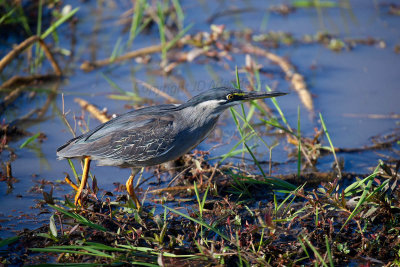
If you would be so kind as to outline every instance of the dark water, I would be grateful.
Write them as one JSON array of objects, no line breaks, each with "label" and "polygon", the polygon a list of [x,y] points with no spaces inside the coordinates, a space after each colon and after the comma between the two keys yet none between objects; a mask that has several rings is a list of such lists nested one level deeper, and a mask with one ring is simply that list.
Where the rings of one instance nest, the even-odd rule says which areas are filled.
[{"label": "dark water", "polygon": [[[250,12],[216,18],[214,24],[225,24],[228,30],[241,30],[249,28],[255,32],[276,31],[291,32],[295,38],[301,39],[305,34],[314,35],[320,31],[327,31],[341,39],[373,38],[385,41],[386,47],[358,45],[351,51],[334,52],[319,44],[285,46],[272,50],[276,54],[287,57],[306,78],[310,90],[314,97],[315,114],[322,113],[334,145],[343,148],[352,148],[370,145],[372,136],[389,133],[398,126],[399,119],[372,119],[365,116],[369,114],[387,115],[400,112],[399,105],[400,55],[394,52],[394,46],[400,43],[400,17],[389,15],[386,8],[375,1],[349,1],[349,8],[309,9],[300,9],[286,17],[267,12],[268,5],[263,1],[182,1],[185,14],[185,25],[195,23],[189,32],[210,31],[206,19],[216,12],[230,8],[255,8]],[[28,191],[42,180],[56,181],[63,179],[65,171],[72,175],[67,161],[56,161],[55,149],[72,137],[61,118],[63,92],[69,120],[74,127],[73,114],[81,116],[82,110],[74,101],[74,97],[81,97],[101,107],[107,107],[109,114],[119,114],[129,111],[124,107],[134,102],[109,99],[109,95],[119,93],[105,80],[105,75],[125,91],[137,91],[140,96],[152,99],[156,103],[163,103],[164,99],[139,85],[135,87],[132,77],[145,81],[183,101],[189,97],[178,87],[177,80],[183,80],[185,87],[192,96],[217,85],[230,85],[235,79],[234,66],[244,66],[244,54],[233,54],[233,61],[218,62],[209,60],[204,64],[201,60],[179,65],[170,76],[161,76],[156,73],[159,69],[159,55],[153,55],[153,60],[145,66],[131,61],[86,73],[79,69],[79,65],[85,60],[106,58],[110,55],[119,37],[125,44],[128,34],[122,32],[123,27],[117,23],[122,13],[131,7],[129,1],[106,1],[101,6],[95,1],[67,1],[73,8],[79,6],[76,34],[77,44],[71,47],[69,28],[64,27],[59,30],[60,46],[75,53],[68,67],[65,78],[61,83],[43,86],[39,89],[58,88],[58,95],[46,114],[46,119],[27,128],[31,133],[44,132],[48,138],[42,143],[35,142],[27,148],[19,149],[25,138],[10,144],[18,158],[12,162],[13,174],[19,182],[14,184],[14,188],[9,194],[4,182],[0,188],[2,227],[0,236],[11,236],[8,226],[13,229],[30,228],[41,224],[40,218],[46,220],[48,215],[33,218],[17,217],[21,214],[30,214],[36,199],[42,199],[42,194]],[[276,84],[279,91],[291,91],[289,95],[278,99],[280,106],[293,127],[297,127],[297,107],[301,109],[301,129],[304,136],[312,137],[315,127],[321,128],[317,116],[311,116],[280,73],[271,77],[261,76],[262,86]],[[352,154],[341,154],[345,163],[345,171],[361,173],[366,173],[377,164],[382,155],[375,152],[366,151]],[[8,122],[44,104],[47,94],[39,93],[33,100],[26,94],[17,101],[0,117]],[[113,191],[113,182],[124,183],[129,174],[129,170],[110,167],[97,167],[93,165],[92,172],[97,176],[100,189]],[[225,153],[237,142],[230,137],[239,135],[228,111],[222,118],[222,140],[228,143],[211,151],[212,158]],[[149,33],[139,35],[134,41],[133,50],[159,43],[158,27],[153,27]],[[266,141],[271,144],[275,141],[282,143],[273,149],[273,161],[286,162],[288,154],[285,140],[265,137]],[[316,168],[322,171],[329,171],[334,157],[329,156],[322,159]],[[274,169],[274,173],[296,173],[295,163]],[[54,195],[60,199],[71,190],[68,186],[55,187]],[[261,143],[257,151],[264,161],[269,159],[267,151]],[[263,58],[256,59],[266,69],[279,69]],[[218,143],[205,141],[198,147],[204,151]],[[99,123],[94,119],[89,119],[90,129]],[[9,158],[4,150],[1,156],[3,163]],[[7,69],[3,74],[10,77],[14,70]],[[2,55],[10,47],[1,47]],[[45,185],[45,191],[50,192],[51,185]],[[393,155],[387,151],[379,151],[385,155]],[[245,73],[240,76],[245,82]]]}]

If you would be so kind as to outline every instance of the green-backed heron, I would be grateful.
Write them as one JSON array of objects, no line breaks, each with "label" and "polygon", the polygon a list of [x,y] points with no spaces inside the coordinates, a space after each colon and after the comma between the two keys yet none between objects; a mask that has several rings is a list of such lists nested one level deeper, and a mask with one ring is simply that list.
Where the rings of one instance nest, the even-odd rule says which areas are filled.
[{"label": "green-backed heron", "polygon": [[236,89],[224,87],[219,87],[204,92],[192,98],[185,103],[180,105],[167,104],[148,107],[126,113],[113,119],[82,135],[72,139],[58,149],[57,154],[59,159],[80,158],[85,160],[84,168],[81,182],[75,197],[75,204],[79,203],[83,189],[86,183],[91,160],[96,160],[99,165],[126,167],[132,167],[132,173],[126,183],[128,193],[139,209],[141,205],[133,189],[133,179],[139,168],[156,165],[173,160],[187,153],[205,139],[215,127],[219,117],[226,109],[244,101],[267,98],[285,95],[287,93],[275,92],[246,92]]}]

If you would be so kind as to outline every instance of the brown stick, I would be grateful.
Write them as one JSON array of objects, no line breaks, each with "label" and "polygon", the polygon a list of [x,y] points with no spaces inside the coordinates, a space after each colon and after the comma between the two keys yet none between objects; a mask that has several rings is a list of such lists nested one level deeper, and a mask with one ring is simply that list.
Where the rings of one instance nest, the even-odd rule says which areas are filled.
[{"label": "brown stick", "polygon": [[50,50],[43,40],[42,40],[37,36],[32,36],[18,45],[16,47],[0,60],[0,72],[16,57],[26,49],[34,43],[38,41],[44,52],[48,60],[49,60],[56,75],[33,75],[28,77],[14,76],[5,82],[0,86],[0,89],[8,89],[11,87],[16,87],[16,90],[10,93],[4,100],[4,105],[7,105],[15,100],[21,93],[22,89],[19,85],[25,85],[33,82],[38,80],[42,80],[54,78],[54,76],[59,77],[62,75],[61,69],[60,68]]},{"label": "brown stick", "polygon": [[47,58],[50,62],[54,71],[57,76],[61,76],[62,74],[62,72],[59,66],[50,50],[43,40],[39,39],[38,38],[39,43],[41,46]]},{"label": "brown stick", "polygon": [[285,73],[286,77],[290,82],[295,91],[299,94],[300,99],[306,108],[311,112],[314,110],[312,97],[308,90],[303,76],[295,71],[295,67],[289,63],[286,59],[275,54],[264,50],[261,48],[248,44],[243,47],[241,51],[247,53],[255,54],[260,56],[264,56],[273,62],[280,66],[284,73]]},{"label": "brown stick", "polygon": [[109,117],[98,109],[97,107],[89,103],[85,100],[79,98],[75,98],[74,101],[79,104],[82,108],[86,110],[91,114],[97,119],[101,122],[104,123],[110,120],[110,117]]},{"label": "brown stick", "polygon": [[83,70],[88,72],[92,71],[96,68],[105,66],[114,63],[123,61],[137,57],[155,53],[163,51],[162,50],[162,45],[154,45],[147,47],[143,48],[133,51],[127,53],[121,56],[117,57],[113,60],[109,58],[101,60],[99,60],[91,62],[87,61],[83,62],[81,66],[79,67]]},{"label": "brown stick", "polygon": [[38,41],[43,50],[45,54],[45,55],[50,62],[57,76],[61,76],[62,74],[61,70],[50,50],[43,40],[41,40],[39,36],[32,36],[27,39],[18,45],[16,47],[0,60],[0,72],[2,72],[5,67],[16,57],[21,53],[27,48],[33,44]]},{"label": "brown stick", "polygon": [[182,103],[179,100],[171,96],[155,87],[145,82],[138,79],[134,78],[134,80],[142,85],[151,91],[155,93],[169,101],[171,103]]},{"label": "brown stick", "polygon": [[12,174],[12,170],[11,163],[9,162],[7,162],[6,167],[6,177],[9,179],[13,177]]},{"label": "brown stick", "polygon": [[2,91],[13,88],[27,85],[37,81],[46,81],[59,79],[58,75],[51,74],[47,74],[43,75],[39,74],[38,75],[24,76],[14,76],[9,79],[3,83],[0,87],[0,91]]},{"label": "brown stick", "polygon": [[0,60],[0,74],[6,66],[16,57],[24,50],[37,41],[40,38],[37,36],[32,36],[30,37],[18,45],[11,51],[5,56]]},{"label": "brown stick", "polygon": [[2,106],[1,111],[3,111],[2,109],[4,106],[4,108],[6,107],[16,99],[19,97],[22,91],[21,87],[20,87],[15,90],[11,91],[6,97],[4,97],[2,104],[3,107]]},{"label": "brown stick", "polygon": [[[157,189],[149,191],[149,193],[156,194],[158,194],[166,192],[182,191],[189,190],[194,190],[194,185],[190,185],[188,186],[177,186],[166,188]],[[206,186],[204,185],[196,185],[197,189],[201,189],[202,188]]]}]

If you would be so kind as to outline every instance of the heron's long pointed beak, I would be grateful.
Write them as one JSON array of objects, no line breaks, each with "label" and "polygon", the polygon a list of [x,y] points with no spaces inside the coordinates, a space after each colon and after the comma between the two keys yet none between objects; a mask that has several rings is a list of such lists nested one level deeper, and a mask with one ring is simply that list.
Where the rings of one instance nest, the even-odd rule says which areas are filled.
[{"label": "heron's long pointed beak", "polygon": [[286,95],[289,93],[277,92],[257,92],[251,91],[253,92],[247,92],[243,95],[243,99],[241,99],[247,101],[251,100],[260,99],[269,98]]}]

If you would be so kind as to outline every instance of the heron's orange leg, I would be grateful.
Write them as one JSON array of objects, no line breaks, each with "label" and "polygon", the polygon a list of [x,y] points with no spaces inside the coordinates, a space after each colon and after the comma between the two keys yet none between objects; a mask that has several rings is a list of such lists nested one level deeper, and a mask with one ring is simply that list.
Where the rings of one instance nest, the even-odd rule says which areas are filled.
[{"label": "heron's orange leg", "polygon": [[90,157],[85,157],[84,160],[84,165],[82,177],[80,185],[75,196],[75,205],[79,204],[81,205],[81,197],[82,192],[86,185],[91,161]]},{"label": "heron's orange leg", "polygon": [[73,182],[69,179],[68,174],[65,178],[65,180],[74,190],[78,191],[78,186]]},{"label": "heron's orange leg", "polygon": [[133,181],[136,173],[138,172],[133,171],[130,176],[128,180],[126,181],[126,185],[127,191],[130,197],[131,197],[135,204],[138,210],[139,209],[141,208],[141,204],[134,191]]}]

